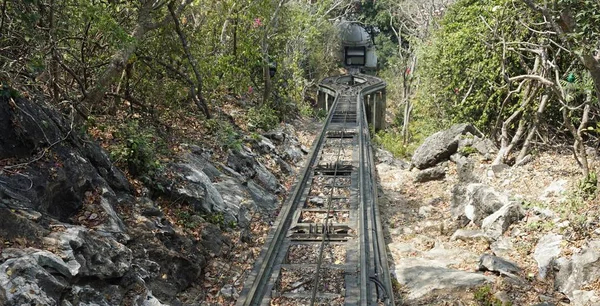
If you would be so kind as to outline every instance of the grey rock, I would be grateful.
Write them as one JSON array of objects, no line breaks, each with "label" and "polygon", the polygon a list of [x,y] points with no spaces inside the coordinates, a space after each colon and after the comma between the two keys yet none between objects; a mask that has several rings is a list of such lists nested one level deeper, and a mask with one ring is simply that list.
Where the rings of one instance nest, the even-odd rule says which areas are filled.
[{"label": "grey rock", "polygon": [[470,221],[467,217],[465,213],[465,208],[466,204],[469,200],[467,193],[467,184],[460,183],[453,186],[451,192],[451,203],[450,208],[452,219],[456,222],[458,227],[463,227],[467,225]]},{"label": "grey rock", "polygon": [[395,274],[399,283],[408,289],[407,301],[418,299],[437,291],[452,291],[465,290],[493,282],[494,278],[490,276],[486,276],[481,274],[468,272],[452,269],[437,265],[433,261],[414,258],[406,258],[396,262],[395,269]]},{"label": "grey rock", "polygon": [[267,154],[275,151],[275,146],[271,141],[271,140],[263,136],[260,136],[260,138],[256,143],[256,147],[258,151],[259,152],[263,154]]},{"label": "grey rock", "polygon": [[493,154],[497,153],[498,149],[494,143],[491,139],[487,138],[474,137],[472,145],[473,149],[474,148],[482,155]]},{"label": "grey rock", "polygon": [[474,161],[470,158],[458,154],[452,155],[451,160],[455,162],[457,167],[457,171],[458,177],[459,182],[465,184],[472,183],[476,183],[480,181],[475,174],[474,176]]},{"label": "grey rock", "polygon": [[277,130],[270,131],[263,134],[263,136],[272,140],[279,143],[282,143],[285,139],[287,135],[284,133],[282,129],[275,129]]},{"label": "grey rock", "polygon": [[237,222],[237,226],[238,226],[243,229],[244,228],[249,228],[252,219],[251,210],[247,207],[250,205],[241,205],[239,211],[238,210]]},{"label": "grey rock", "polygon": [[247,211],[247,206],[254,207],[256,205],[249,193],[246,187],[241,184],[238,180],[224,175],[219,182],[213,183],[213,185],[220,195],[223,201],[223,207],[215,207],[215,211],[222,212],[226,218],[225,222],[233,221],[237,222],[240,226],[245,225],[249,222],[246,215]]},{"label": "grey rock", "polygon": [[505,164],[496,164],[491,166],[492,171],[496,176],[500,174],[506,170],[510,168],[511,167]]},{"label": "grey rock", "polygon": [[203,172],[213,181],[217,178],[223,176],[223,173],[211,163],[209,162],[207,162],[202,169]]},{"label": "grey rock", "polygon": [[476,225],[481,226],[483,219],[484,219],[509,203],[508,196],[493,189],[493,188],[483,184],[476,183],[472,183],[467,185],[459,184],[455,185],[452,192],[451,212],[455,220],[466,219],[473,221]]},{"label": "grey rock", "polygon": [[512,305],[512,301],[511,301],[510,297],[506,291],[499,291],[493,294],[494,298],[495,298],[503,304],[500,305]]},{"label": "grey rock", "polygon": [[148,291],[147,296],[144,300],[142,306],[170,306],[167,304],[163,304],[160,300],[153,296],[151,291]]},{"label": "grey rock", "polygon": [[495,255],[498,256],[507,256],[514,250],[514,246],[510,238],[508,237],[500,237],[490,245],[490,248]]},{"label": "grey rock", "polygon": [[207,250],[216,256],[220,256],[221,253],[224,247],[230,247],[231,243],[230,239],[223,235],[220,229],[217,225],[208,223],[205,227],[202,232],[202,246]]},{"label": "grey rock", "polygon": [[233,285],[229,284],[227,284],[220,290],[220,294],[227,299],[230,299],[239,297],[239,293],[238,295],[236,288]]},{"label": "grey rock", "polygon": [[556,213],[553,211],[547,208],[541,208],[537,206],[535,206],[531,208],[533,212],[537,215],[539,215],[545,218],[554,218],[556,217]]},{"label": "grey rock", "polygon": [[276,196],[268,192],[263,188],[257,184],[252,181],[248,181],[247,185],[250,195],[256,204],[256,207],[261,211],[268,213],[272,213],[278,206],[278,200]]},{"label": "grey rock", "polygon": [[34,258],[29,256],[9,259],[0,265],[0,290],[5,299],[5,305],[54,305],[58,304],[60,298],[69,285],[66,282],[55,277],[36,262],[38,261]]},{"label": "grey rock", "polygon": [[481,226],[485,233],[491,237],[495,239],[499,238],[512,224],[517,222],[524,217],[524,212],[520,204],[516,202],[512,202],[503,206],[497,211],[485,218],[482,222]]},{"label": "grey rock", "polygon": [[492,240],[491,238],[482,231],[480,230],[475,230],[459,229],[455,231],[455,233],[451,236],[451,240],[460,240],[468,242],[468,241],[481,240],[486,241],[488,242]]},{"label": "grey rock", "polygon": [[533,256],[538,265],[539,275],[540,279],[544,279],[547,273],[556,257],[560,254],[561,250],[560,246],[562,241],[562,235],[548,234],[539,239],[534,252]]},{"label": "grey rock", "polygon": [[479,271],[489,271],[496,272],[507,275],[512,275],[520,272],[521,268],[517,266],[517,264],[494,255],[487,254],[483,254],[480,258],[479,265]]},{"label": "grey rock", "polygon": [[253,237],[252,233],[249,228],[242,228],[242,230],[240,234],[240,241],[243,243],[249,243],[253,241]]},{"label": "grey rock", "polygon": [[283,149],[283,158],[287,161],[293,164],[295,164],[301,160],[303,158],[304,154],[303,152],[297,145],[288,143]]},{"label": "grey rock", "polygon": [[108,300],[102,293],[88,285],[82,286],[73,286],[66,299],[68,301],[73,305],[82,306],[110,306],[115,304],[115,302],[119,301],[123,298],[120,295],[120,290],[113,290]]},{"label": "grey rock", "polygon": [[243,148],[244,149],[239,150],[235,150],[230,152],[227,159],[227,166],[231,167],[235,171],[240,174],[246,179],[250,179],[254,176],[256,172],[254,166],[256,162],[254,156],[250,151]]},{"label": "grey rock", "polygon": [[413,165],[419,169],[423,169],[434,166],[438,163],[448,159],[453,154],[457,151],[459,138],[463,135],[469,133],[476,136],[482,136],[480,132],[470,124],[456,124],[447,130],[438,132],[428,137],[421,146],[417,148],[414,153],[411,161]]},{"label": "grey rock", "polygon": [[409,169],[411,165],[410,164],[410,163],[400,159],[395,158],[393,154],[389,151],[377,148],[375,151],[377,161],[380,163],[384,163],[389,165],[392,166],[398,167],[401,169]]},{"label": "grey rock", "polygon": [[6,97],[0,97],[0,159],[9,158],[19,159],[32,157],[41,149],[53,145],[53,161],[43,165],[31,163],[23,167],[19,172],[27,175],[11,175],[7,172],[0,173],[0,199],[17,202],[25,209],[29,209],[63,222],[70,222],[71,218],[79,213],[83,205],[87,191],[100,190],[108,202],[103,208],[107,216],[106,223],[98,224],[99,229],[116,232],[125,232],[125,226],[116,214],[113,207],[116,203],[115,191],[129,192],[130,187],[123,173],[112,164],[105,151],[98,145],[84,138],[78,133],[68,133],[71,124],[61,113],[42,102],[18,98],[12,100],[17,107],[11,108]]},{"label": "grey rock", "polygon": [[438,166],[436,167],[430,168],[419,171],[416,175],[414,179],[414,182],[422,183],[434,180],[439,180],[444,178],[446,173],[445,168],[445,166]]},{"label": "grey rock", "polygon": [[258,162],[254,164],[255,174],[254,179],[255,180],[269,191],[274,193],[278,193],[283,190],[276,177],[261,163]]},{"label": "grey rock", "polygon": [[430,205],[420,206],[419,209],[418,214],[423,217],[426,218],[430,217],[432,212],[434,209],[434,207]]},{"label": "grey rock", "polygon": [[593,291],[580,290],[576,290],[572,292],[571,305],[576,306],[600,306],[600,297],[597,292]]},{"label": "grey rock", "polygon": [[241,174],[244,180],[253,179],[270,191],[276,193],[277,193],[283,190],[277,179],[263,164],[256,160],[253,154],[249,150],[243,149],[238,151],[234,151],[229,154],[227,162],[230,167],[235,171]]},{"label": "grey rock", "polygon": [[276,163],[277,163],[279,167],[281,172],[286,175],[292,175],[294,174],[294,170],[290,164],[289,164],[281,158],[277,157],[276,158]]},{"label": "grey rock", "polygon": [[57,244],[53,246],[58,248],[61,257],[65,260],[70,274],[85,277],[94,277],[100,279],[105,279],[121,277],[130,269],[132,258],[132,251],[122,244],[110,237],[102,237],[98,233],[89,231],[81,227],[72,227],[63,232],[53,232],[49,237],[49,241],[53,241]]},{"label": "grey rock", "polygon": [[532,306],[556,306],[556,304],[551,302],[543,302],[541,303],[535,304]]},{"label": "grey rock", "polygon": [[557,288],[562,292],[566,294],[569,298],[573,298],[573,292],[580,289],[586,285],[598,281],[600,278],[600,240],[595,240],[588,242],[588,244],[581,254],[573,255],[572,260],[561,268],[556,277],[555,283]]},{"label": "grey rock", "polygon": [[389,253],[398,256],[405,256],[412,253],[419,253],[419,251],[412,243],[400,242],[395,242],[388,244],[389,251]]},{"label": "grey rock", "polygon": [[465,148],[467,147],[471,147],[473,145],[474,137],[469,133],[468,133],[464,135],[466,137],[459,137],[458,140],[458,152],[461,153],[460,151]]},{"label": "grey rock", "polygon": [[174,167],[174,173],[180,178],[179,182],[173,181],[180,184],[169,188],[174,194],[174,195],[185,200],[194,206],[195,210],[202,211],[210,213],[226,207],[219,192],[213,185],[209,177],[193,164],[179,164]]}]

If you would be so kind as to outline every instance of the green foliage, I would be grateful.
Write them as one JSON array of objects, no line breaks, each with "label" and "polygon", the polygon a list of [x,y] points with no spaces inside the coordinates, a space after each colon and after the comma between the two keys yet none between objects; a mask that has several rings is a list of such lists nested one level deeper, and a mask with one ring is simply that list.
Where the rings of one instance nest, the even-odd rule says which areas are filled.
[{"label": "green foliage", "polygon": [[0,97],[9,98],[17,98],[21,97],[21,94],[15,89],[4,83],[1,83],[0,86]]},{"label": "green foliage", "polygon": [[193,218],[194,215],[188,210],[181,209],[176,211],[177,223],[178,224],[188,229],[194,229],[201,225],[195,218]]},{"label": "green foliage", "polygon": [[220,228],[224,229],[229,228],[233,228],[237,227],[237,223],[234,221],[225,222],[225,218],[222,212],[215,212],[210,214],[204,216],[204,217],[208,222],[219,226]]},{"label": "green foliage", "polygon": [[231,150],[238,151],[241,149],[242,143],[239,133],[235,131],[234,127],[230,124],[226,124],[217,132],[217,137],[220,143],[226,148]]},{"label": "green foliage", "polygon": [[555,15],[559,24],[568,26],[572,31],[567,31],[569,39],[572,41],[573,45],[581,51],[588,52],[597,49],[597,33],[600,32],[600,2],[591,0],[557,0],[554,7]]},{"label": "green foliage", "polygon": [[247,119],[248,125],[251,130],[256,130],[258,129],[266,131],[270,130],[276,127],[279,122],[279,118],[276,113],[272,108],[267,105],[263,105],[259,107],[252,107],[248,110]]},{"label": "green foliage", "polygon": [[404,145],[401,134],[391,130],[389,131],[382,130],[375,134],[372,133],[374,142],[381,146],[386,150],[392,153],[395,157],[402,158],[406,157],[413,152],[408,150],[412,149],[413,150],[416,148],[410,148]]},{"label": "green foliage", "polygon": [[223,148],[232,150],[236,151],[240,150],[242,145],[242,141],[239,133],[237,132],[232,124],[226,121],[215,118],[204,120],[204,124],[207,129],[209,133],[216,136],[217,141]]},{"label": "green foliage", "polygon": [[[417,94],[417,102],[437,112],[435,118],[447,118],[454,122],[471,122],[484,131],[489,132],[498,117],[503,117],[514,110],[514,105],[518,105],[518,98],[510,99],[510,107],[500,107],[507,93],[502,74],[502,45],[494,42],[494,34],[489,27],[495,28],[497,35],[503,35],[507,41],[526,41],[530,31],[521,26],[517,26],[515,14],[520,13],[513,6],[519,4],[509,0],[487,0],[483,1],[463,0],[453,5],[443,18],[440,29],[435,32],[431,40],[419,51],[422,59],[420,73],[422,85]],[[519,75],[525,72],[518,62],[518,57],[512,53],[508,53],[505,62],[508,75]]]},{"label": "green foliage", "polygon": [[471,146],[466,146],[461,148],[459,153],[462,155],[467,156],[478,152],[477,149]]},{"label": "green foliage", "polygon": [[483,306],[510,306],[513,304],[509,302],[508,303],[504,303],[496,298],[494,297],[491,286],[489,285],[484,285],[486,286],[479,287],[474,293],[474,298],[478,303],[478,305]]},{"label": "green foliage", "polygon": [[149,180],[161,166],[156,154],[162,144],[154,134],[153,129],[142,127],[139,122],[134,119],[121,126],[116,136],[119,141],[119,143],[112,146],[110,149],[112,159],[117,163],[124,163],[131,174]]},{"label": "green foliage", "polygon": [[595,198],[597,194],[598,188],[598,178],[596,172],[590,172],[587,177],[582,178],[578,183],[576,194],[586,200],[590,200]]},{"label": "green foliage", "polygon": [[207,215],[206,216],[206,220],[211,223],[216,225],[223,226],[225,225],[225,221],[224,216],[221,212],[218,212]]}]

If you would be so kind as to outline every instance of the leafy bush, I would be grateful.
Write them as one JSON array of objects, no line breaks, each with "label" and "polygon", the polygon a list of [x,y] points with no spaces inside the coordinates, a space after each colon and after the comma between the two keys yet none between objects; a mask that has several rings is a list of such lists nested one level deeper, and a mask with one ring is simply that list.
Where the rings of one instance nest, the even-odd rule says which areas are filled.
[{"label": "leafy bush", "polygon": [[460,154],[465,156],[469,156],[470,155],[479,152],[474,147],[470,146],[465,146],[460,149]]},{"label": "leafy bush", "polygon": [[495,297],[494,296],[492,292],[492,289],[490,285],[486,285],[477,289],[474,293],[474,298],[478,303],[478,305],[483,306],[510,306],[513,304],[509,302],[508,303],[504,303]]},{"label": "leafy bush", "polygon": [[235,130],[231,124],[226,124],[217,132],[217,137],[219,141],[224,147],[228,149],[237,151],[241,149],[242,143],[240,136]]},{"label": "leafy bush", "polygon": [[204,125],[210,134],[214,135],[221,146],[226,149],[237,150],[241,149],[242,141],[239,133],[235,129],[233,125],[227,121],[217,119],[213,118],[204,121]]},{"label": "leafy bush", "polygon": [[373,138],[374,142],[382,146],[386,150],[392,153],[396,157],[407,157],[410,153],[409,147],[403,144],[402,136],[400,133],[393,131],[387,131],[383,130],[375,134]]},{"label": "leafy bush", "polygon": [[249,109],[247,115],[247,119],[248,125],[251,130],[261,129],[265,131],[273,129],[279,123],[279,119],[274,110],[267,105],[263,105],[259,107],[253,107]]},{"label": "leafy bush", "polygon": [[115,136],[121,142],[111,148],[111,157],[117,163],[124,163],[132,175],[139,176],[143,178],[149,178],[159,169],[160,165],[156,153],[160,144],[150,128],[141,128],[137,120],[132,120],[121,126],[118,132]]},{"label": "leafy bush", "polygon": [[587,177],[581,179],[578,184],[578,188],[577,192],[582,198],[587,200],[595,198],[597,193],[598,185],[598,180],[596,172],[590,172]]}]

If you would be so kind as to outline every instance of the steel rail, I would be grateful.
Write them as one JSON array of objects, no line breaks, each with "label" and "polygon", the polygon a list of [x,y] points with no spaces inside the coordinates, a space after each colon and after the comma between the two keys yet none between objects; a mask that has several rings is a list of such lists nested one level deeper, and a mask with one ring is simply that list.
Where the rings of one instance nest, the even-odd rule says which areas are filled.
[{"label": "steel rail", "polygon": [[[320,278],[320,271],[322,263],[324,247],[327,241],[326,238],[329,234],[328,228],[327,226],[330,214],[331,202],[336,186],[338,168],[340,160],[340,154],[342,150],[344,142],[340,141],[335,164],[332,186],[330,188],[330,193],[327,202],[327,211],[326,215],[324,219],[325,229],[322,235],[322,240],[320,245],[316,271],[315,270],[314,285],[311,295],[310,305],[313,306],[315,303],[317,292],[319,288],[318,286]],[[347,121],[348,113],[346,110],[344,113],[344,119],[341,137],[340,140],[344,139],[343,134],[344,136]],[[335,113],[335,107],[332,112]]]},{"label": "steel rail", "polygon": [[[327,299],[340,296],[345,305],[394,305],[391,282],[377,200],[376,179],[364,100],[365,96],[385,89],[386,85],[380,78],[364,75],[347,75],[325,79],[319,86],[325,93],[334,95],[325,124],[313,144],[309,158],[294,186],[292,196],[287,199],[251,274],[248,278],[236,305],[269,305],[269,289],[273,299],[281,297],[281,301],[299,299],[310,301],[310,305],[327,303]],[[312,261],[307,264],[296,262],[287,263],[288,250],[292,251],[291,245],[312,244],[317,251],[316,263]],[[345,264],[324,264],[324,249],[333,243],[345,245]],[[326,280],[325,270],[344,274],[342,291],[320,291],[319,282]],[[314,208],[308,205],[314,186],[319,193],[319,184],[330,189],[327,196],[321,192],[321,200],[326,196],[326,201]],[[349,144],[345,139],[353,139],[349,142],[354,146],[351,166],[341,162],[341,156]],[[339,139],[337,154],[326,153],[326,139]],[[313,273],[309,279],[297,275],[304,265]],[[317,160],[326,156],[334,157],[335,164],[318,164]],[[347,221],[333,221],[340,212],[348,212]],[[341,178],[346,176],[351,184],[336,189]],[[309,287],[310,296],[296,291],[305,284]],[[333,198],[346,200],[342,206],[333,206]],[[325,217],[310,214],[304,218],[304,212],[323,212]],[[289,287],[294,278],[302,281],[297,285]],[[305,222],[317,217],[324,222],[315,221]],[[352,231],[356,231],[358,237],[352,236]],[[321,184],[316,177],[324,178]],[[278,283],[286,279],[286,285]],[[358,190],[358,197],[352,196]]]},{"label": "steel rail", "polygon": [[[247,293],[243,291],[240,297],[244,294],[249,298],[239,300],[237,305],[244,306],[257,305],[261,302],[256,299],[262,299],[262,295],[257,294],[266,284],[271,275],[271,271],[279,250],[291,221],[291,217],[296,208],[299,203],[309,177],[308,173],[313,167],[326,134],[327,128],[333,118],[334,112],[331,112],[328,116],[326,121],[316,141],[313,142],[313,146],[311,150],[310,158],[307,162],[302,172],[300,181],[296,183],[292,196],[283,207],[281,221],[275,227],[275,231],[271,237],[265,242],[270,246],[265,253],[258,257],[262,262],[259,269],[255,274],[258,279],[253,279],[253,285]],[[332,109],[337,106],[339,94],[336,94]]]}]

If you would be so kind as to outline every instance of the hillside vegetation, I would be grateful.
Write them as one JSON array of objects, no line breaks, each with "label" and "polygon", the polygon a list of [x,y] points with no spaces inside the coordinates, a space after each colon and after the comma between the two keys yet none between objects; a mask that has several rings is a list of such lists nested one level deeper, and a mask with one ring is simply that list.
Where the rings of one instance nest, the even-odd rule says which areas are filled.
[{"label": "hillside vegetation", "polygon": [[519,164],[529,160],[530,155],[543,150],[562,148],[572,151],[583,175],[589,176],[591,169],[587,161],[586,150],[597,143],[598,129],[598,98],[600,91],[599,58],[597,54],[598,15],[599,3],[592,1],[554,1],[552,5],[529,0],[444,1],[440,0],[423,3],[416,1],[376,1],[367,19],[379,24],[384,35],[380,39],[386,57],[383,75],[389,79],[394,115],[392,129],[379,135],[380,142],[399,154],[408,154],[424,137],[441,128],[457,122],[472,122],[499,145],[500,150],[493,163]]}]

